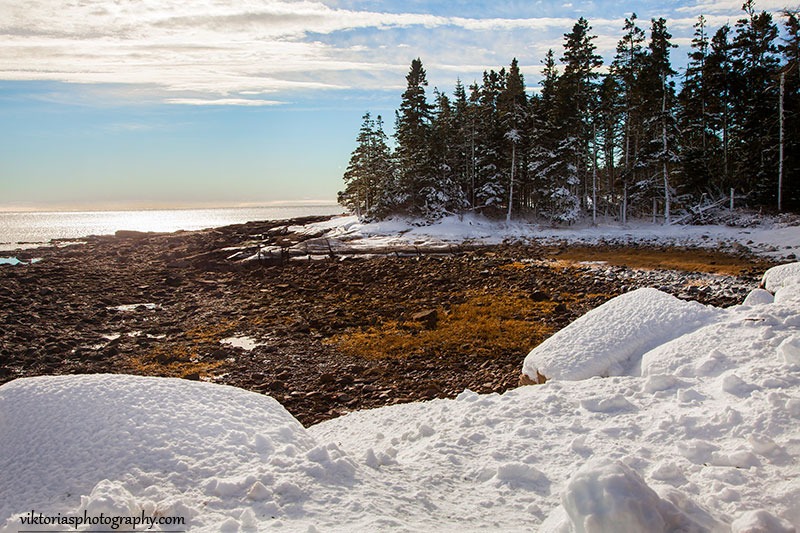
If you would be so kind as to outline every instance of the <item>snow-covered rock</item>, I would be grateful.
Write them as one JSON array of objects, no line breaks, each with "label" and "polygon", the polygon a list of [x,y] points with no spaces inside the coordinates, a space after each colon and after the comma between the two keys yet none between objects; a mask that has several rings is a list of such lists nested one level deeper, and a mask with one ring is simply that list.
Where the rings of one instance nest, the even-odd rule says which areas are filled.
[{"label": "snow-covered rock", "polygon": [[[13,514],[56,507],[119,514],[138,514],[141,510],[170,507],[170,499],[189,491],[212,501],[221,497],[244,498],[257,482],[274,484],[278,477],[270,464],[282,464],[286,469],[303,467],[297,458],[313,449],[316,444],[303,427],[273,398],[230,387],[176,379],[110,375],[87,375],[26,378],[0,386],[0,525]],[[198,509],[202,500],[193,496],[190,508]],[[187,510],[183,517],[190,518],[196,512]]]},{"label": "snow-covered rock", "polygon": [[769,304],[773,303],[774,299],[774,295],[770,292],[764,289],[757,288],[752,290],[748,295],[744,301],[742,305],[750,306],[759,305]]},{"label": "snow-covered rock", "polygon": [[770,292],[775,293],[779,289],[788,285],[800,283],[800,262],[794,262],[773,267],[767,270],[762,277],[761,286]]},{"label": "snow-covered rock", "polygon": [[578,380],[598,376],[638,374],[640,357],[649,350],[683,334],[698,328],[719,315],[719,310],[694,302],[687,302],[652,288],[642,288],[617,297],[592,310],[533,349],[524,360],[523,373],[534,380],[538,373],[549,379]]}]

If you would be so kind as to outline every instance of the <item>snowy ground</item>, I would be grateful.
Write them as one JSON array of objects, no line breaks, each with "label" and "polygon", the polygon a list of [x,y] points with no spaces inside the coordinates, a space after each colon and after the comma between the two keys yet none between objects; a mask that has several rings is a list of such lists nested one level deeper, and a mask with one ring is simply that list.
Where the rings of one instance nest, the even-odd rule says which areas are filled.
[{"label": "snowy ground", "polygon": [[624,244],[636,243],[662,245],[694,245],[712,248],[735,248],[742,245],[757,253],[781,259],[790,255],[800,256],[800,227],[773,222],[751,227],[666,225],[635,222],[623,227],[618,224],[601,224],[597,226],[575,226],[559,229],[516,221],[508,223],[479,216],[466,215],[446,217],[431,225],[420,226],[406,219],[395,219],[374,223],[361,223],[356,216],[337,217],[321,223],[290,227],[291,231],[314,234],[324,231],[325,244],[334,248],[368,249],[413,246],[431,247],[465,243],[496,244],[506,241],[541,242],[619,243]]},{"label": "snowy ground", "polygon": [[765,282],[771,292],[756,289],[743,305],[721,310],[682,301],[649,288],[626,294],[594,310],[530,353],[523,370],[551,378],[544,384],[484,396],[466,390],[456,399],[405,404],[354,413],[305,429],[272,398],[229,387],[174,379],[103,375],[25,378],[0,386],[0,531],[46,530],[22,525],[19,516],[32,510],[47,514],[139,516],[185,516],[189,531],[562,531],[718,531],[722,532],[795,531],[800,519],[800,265],[774,268]]}]

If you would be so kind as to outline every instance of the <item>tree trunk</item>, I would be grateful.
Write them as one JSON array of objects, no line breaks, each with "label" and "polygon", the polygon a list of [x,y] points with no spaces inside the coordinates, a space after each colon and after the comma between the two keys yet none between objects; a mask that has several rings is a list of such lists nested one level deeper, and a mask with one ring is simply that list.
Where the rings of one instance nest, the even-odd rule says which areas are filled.
[{"label": "tree trunk", "polygon": [[512,143],[512,160],[510,180],[509,195],[508,207],[507,218],[507,222],[510,222],[511,218],[513,199],[514,176],[515,164],[515,153],[516,143]]},{"label": "tree trunk", "polygon": [[665,225],[671,225],[670,212],[670,195],[669,178],[667,166],[667,155],[668,147],[666,131],[666,96],[665,73],[662,73],[662,89],[663,93],[662,98],[662,135],[664,155],[663,162],[663,174],[664,184],[665,204],[664,208],[665,218]]},{"label": "tree trunk", "polygon": [[779,213],[782,209],[782,193],[783,171],[784,147],[784,101],[785,79],[785,72],[781,72],[780,79],[779,116],[779,161],[778,184],[778,194],[777,199],[778,209]]},{"label": "tree trunk", "polygon": [[596,124],[593,124],[593,164],[592,187],[592,219],[593,225],[597,225],[597,195],[596,191],[597,185],[597,147]]}]

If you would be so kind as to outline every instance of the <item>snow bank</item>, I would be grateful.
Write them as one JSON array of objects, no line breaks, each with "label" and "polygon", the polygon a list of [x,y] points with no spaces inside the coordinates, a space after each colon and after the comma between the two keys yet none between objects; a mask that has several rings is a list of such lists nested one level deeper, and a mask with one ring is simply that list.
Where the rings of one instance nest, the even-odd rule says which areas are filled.
[{"label": "snow bank", "polygon": [[762,277],[761,286],[773,293],[786,286],[800,283],[800,262],[781,265],[768,269]]},{"label": "snow bank", "polygon": [[[87,510],[130,517],[142,511],[184,516],[189,524],[200,513],[209,513],[208,503],[227,498],[243,499],[253,492],[263,501],[254,508],[262,512],[273,501],[304,496],[304,489],[290,487],[293,470],[302,467],[297,458],[312,452],[316,444],[303,427],[273,398],[230,387],[176,379],[107,375],[26,378],[0,386],[0,525],[8,519],[9,531],[21,525],[11,514],[31,511],[63,512]],[[258,488],[263,485],[270,488],[266,494]]]},{"label": "snow bank", "polygon": [[574,225],[567,228],[545,227],[519,220],[509,222],[490,219],[478,214],[465,214],[446,217],[427,225],[422,225],[420,221],[398,217],[374,223],[361,222],[354,216],[337,217],[327,221],[288,228],[294,232],[317,235],[321,232],[334,248],[343,243],[352,249],[417,245],[433,246],[467,242],[494,244],[510,241],[553,243],[589,243],[612,242],[621,244],[654,243],[659,245],[696,246],[711,248],[739,248],[743,246],[756,253],[774,257],[793,254],[800,255],[800,232],[797,226],[783,226],[772,223],[750,228],[741,228],[717,225],[703,226],[665,225],[636,221],[624,226],[614,223],[596,225]]},{"label": "snow bank", "polygon": [[639,360],[645,352],[676,337],[701,326],[719,315],[719,310],[694,302],[687,302],[652,288],[642,288],[617,297],[594,309],[554,335],[532,350],[525,359],[522,372],[534,380],[538,373],[549,379],[579,380],[597,376],[621,375],[625,373],[637,374]]}]

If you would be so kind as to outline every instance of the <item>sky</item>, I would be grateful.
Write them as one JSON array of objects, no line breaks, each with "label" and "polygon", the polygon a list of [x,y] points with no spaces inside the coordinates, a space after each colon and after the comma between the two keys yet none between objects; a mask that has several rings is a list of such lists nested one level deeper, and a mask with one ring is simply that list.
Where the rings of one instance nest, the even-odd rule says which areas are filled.
[{"label": "sky", "polygon": [[[540,81],[541,60],[551,47],[559,58],[564,35],[580,16],[587,18],[598,38],[594,41],[607,63],[612,59],[625,17],[636,12],[645,30],[651,18],[664,16],[679,48],[672,52],[676,66],[684,63],[697,15],[704,14],[712,32],[727,21],[733,24],[741,15],[741,0],[673,0],[507,1],[347,0],[297,1],[275,0],[0,0],[0,210],[223,206],[334,202],[364,112],[383,115],[390,131],[411,60],[420,56],[428,74],[430,98],[434,86],[449,93],[458,77],[467,84],[480,79],[483,70],[501,68],[517,57],[530,90]],[[759,0],[755,7],[775,12],[792,5],[783,0]]]}]

